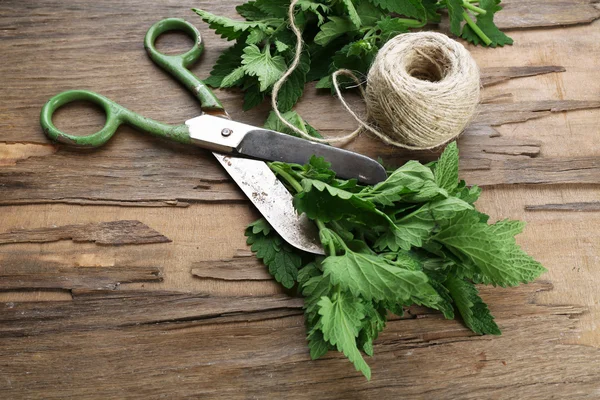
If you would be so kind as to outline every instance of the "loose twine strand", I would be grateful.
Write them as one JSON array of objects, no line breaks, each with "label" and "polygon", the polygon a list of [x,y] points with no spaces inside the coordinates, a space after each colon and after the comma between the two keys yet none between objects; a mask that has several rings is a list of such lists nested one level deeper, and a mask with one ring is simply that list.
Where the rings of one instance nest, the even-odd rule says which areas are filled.
[{"label": "loose twine strand", "polygon": [[[345,109],[359,124],[358,128],[345,136],[320,139],[311,136],[286,120],[279,110],[277,101],[281,87],[299,65],[303,45],[302,34],[295,22],[294,10],[298,0],[292,0],[288,10],[290,27],[296,38],[295,55],[288,69],[274,85],[271,98],[271,105],[276,115],[285,126],[305,139],[320,143],[346,143],[356,138],[363,129],[369,131],[387,144],[410,150],[423,150],[436,148],[456,138],[472,120],[479,100],[480,90],[479,69],[468,51],[459,43],[442,34],[433,32],[421,32],[398,35],[388,41],[379,51],[368,74],[366,90],[358,77],[349,69],[340,69],[332,74],[332,81],[337,95]],[[367,117],[373,120],[382,131],[372,126],[351,109],[341,92],[339,81],[341,75],[354,81],[366,103]]]}]

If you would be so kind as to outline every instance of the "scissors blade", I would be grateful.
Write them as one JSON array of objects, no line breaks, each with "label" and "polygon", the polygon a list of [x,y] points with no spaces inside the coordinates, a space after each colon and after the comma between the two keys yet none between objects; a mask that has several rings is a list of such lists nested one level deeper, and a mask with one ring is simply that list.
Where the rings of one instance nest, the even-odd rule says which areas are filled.
[{"label": "scissors blade", "polygon": [[363,183],[373,185],[385,180],[387,176],[385,168],[376,161],[363,155],[342,149],[322,144],[264,129],[256,129],[246,133],[241,142],[236,149],[239,154],[260,159],[274,161],[281,161],[289,163],[306,164],[313,155],[324,158],[327,162],[331,163],[331,167],[339,178],[350,179],[354,178]]},{"label": "scissors blade", "polygon": [[293,207],[292,196],[286,188],[263,161],[234,157],[217,153],[213,154],[240,188],[268,222],[283,239],[291,245],[301,250],[315,254],[325,254],[320,244],[318,229],[304,214],[298,215]]},{"label": "scissors blade", "polygon": [[265,160],[302,164],[306,164],[313,155],[324,157],[326,161],[330,162],[332,168],[339,177],[346,179],[354,178],[364,183],[373,185],[387,179],[386,170],[376,161],[360,154],[298,138],[288,135],[209,115],[203,115],[185,122],[189,128],[191,138],[197,145],[220,152],[228,153]]}]

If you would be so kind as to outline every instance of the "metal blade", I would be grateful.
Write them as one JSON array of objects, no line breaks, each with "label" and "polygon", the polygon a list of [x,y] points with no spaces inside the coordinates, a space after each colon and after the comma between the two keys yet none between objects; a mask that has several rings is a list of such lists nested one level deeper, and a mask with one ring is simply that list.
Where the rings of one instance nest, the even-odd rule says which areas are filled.
[{"label": "metal blade", "polygon": [[373,185],[388,178],[385,169],[376,161],[360,154],[272,131],[206,114],[187,121],[190,132],[190,136],[195,143],[202,147],[222,153],[232,153],[268,161],[281,161],[291,163],[306,164],[312,155],[323,157],[330,163],[332,168],[339,177],[346,179],[357,178],[360,182]]},{"label": "metal blade", "polygon": [[357,178],[360,182],[373,185],[387,179],[387,174],[383,166],[371,158],[349,151],[268,130],[256,129],[246,133],[242,140],[236,149],[240,154],[265,160],[278,161],[301,164],[306,164],[313,155],[325,158],[331,165],[337,176],[346,179]]},{"label": "metal blade", "polygon": [[315,254],[325,254],[320,244],[318,231],[314,223],[303,214],[299,216],[293,206],[292,201],[292,196],[265,163],[261,161],[230,156],[217,153],[213,154],[245,194],[269,223],[282,238],[291,245],[301,250]]}]

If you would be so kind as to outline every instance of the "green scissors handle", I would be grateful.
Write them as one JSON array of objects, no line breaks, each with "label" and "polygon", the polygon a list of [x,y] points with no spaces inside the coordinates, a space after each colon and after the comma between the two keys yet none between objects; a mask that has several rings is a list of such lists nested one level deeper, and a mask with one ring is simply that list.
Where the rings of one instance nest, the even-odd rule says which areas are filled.
[{"label": "green scissors handle", "polygon": [[[99,94],[84,90],[70,90],[58,94],[51,98],[41,110],[40,121],[45,134],[55,141],[81,147],[99,147],[106,143],[114,134],[120,125],[127,124],[139,130],[185,144],[191,143],[188,127],[184,124],[175,126],[161,123],[135,113]],[[170,18],[159,21],[150,28],[146,34],[144,42],[144,46],[149,56],[155,63],[168,72],[190,90],[200,102],[204,112],[218,115],[227,116],[221,104],[210,89],[188,69],[199,59],[203,49],[203,45],[200,34],[196,28],[185,20],[176,18]],[[86,136],[75,136],[61,131],[52,123],[52,116],[58,108],[74,101],[87,101],[102,107],[106,115],[106,123],[100,131]],[[183,54],[177,55],[166,55],[159,52],[155,47],[155,41],[162,34],[169,31],[182,31],[189,35],[194,41],[192,48]]]}]

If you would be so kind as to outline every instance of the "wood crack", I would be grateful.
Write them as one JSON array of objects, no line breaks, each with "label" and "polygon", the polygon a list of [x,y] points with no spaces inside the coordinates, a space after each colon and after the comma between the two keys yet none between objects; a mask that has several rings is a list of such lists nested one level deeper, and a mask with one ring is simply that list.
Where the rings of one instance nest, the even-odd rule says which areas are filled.
[{"label": "wood crack", "polygon": [[531,205],[527,205],[524,207],[526,211],[560,211],[589,212],[600,211],[600,202],[574,202],[570,203],[562,203]]},{"label": "wood crack", "polygon": [[118,245],[164,243],[171,242],[171,240],[158,232],[139,221],[133,220],[119,220],[115,221],[72,225],[57,226],[33,229],[14,230],[0,234],[0,244],[17,243],[44,243],[62,240],[71,240],[75,242],[93,242],[99,245]]}]

